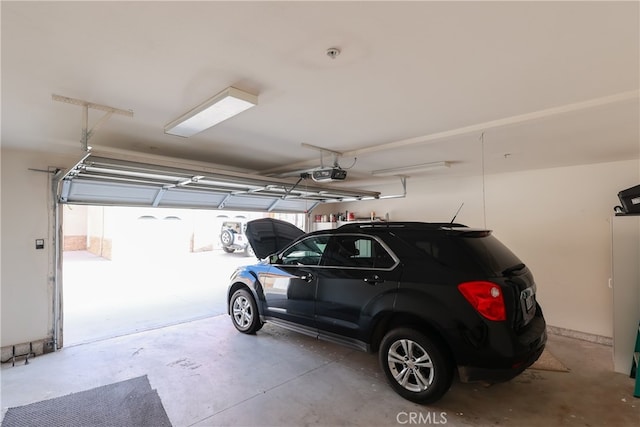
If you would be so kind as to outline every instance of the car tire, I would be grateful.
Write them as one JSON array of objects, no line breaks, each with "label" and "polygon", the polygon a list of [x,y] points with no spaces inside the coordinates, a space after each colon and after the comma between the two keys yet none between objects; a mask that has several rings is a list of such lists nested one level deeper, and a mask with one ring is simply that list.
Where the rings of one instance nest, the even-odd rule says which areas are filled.
[{"label": "car tire", "polygon": [[231,230],[227,229],[227,230],[222,231],[221,236],[220,236],[222,244],[225,246],[229,246],[233,244],[234,240],[233,232]]},{"label": "car tire", "polygon": [[224,246],[222,248],[224,252],[228,253],[232,253],[236,250],[235,249]]},{"label": "car tire", "polygon": [[433,403],[442,397],[450,387],[453,379],[453,367],[439,341],[433,340],[418,331],[408,328],[398,328],[387,333],[381,343],[379,353],[379,362],[392,388],[400,395],[406,399],[418,403]]},{"label": "car tire", "polygon": [[263,325],[260,319],[255,300],[248,290],[244,289],[240,289],[234,293],[230,301],[230,311],[233,324],[238,331],[247,334],[253,334],[259,330]]},{"label": "car tire", "polygon": [[245,256],[250,257],[254,257],[255,255],[255,254],[251,245],[247,245],[245,249]]}]

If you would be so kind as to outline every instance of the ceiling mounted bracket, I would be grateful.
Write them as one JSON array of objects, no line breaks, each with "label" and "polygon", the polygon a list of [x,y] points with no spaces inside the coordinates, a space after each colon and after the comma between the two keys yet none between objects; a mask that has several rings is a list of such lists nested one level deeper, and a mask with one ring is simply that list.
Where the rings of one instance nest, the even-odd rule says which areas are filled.
[{"label": "ceiling mounted bracket", "polygon": [[[114,114],[123,115],[129,117],[133,117],[133,111],[120,109],[77,99],[53,94],[52,100],[77,105],[83,107],[82,120],[81,148],[84,152],[88,152],[90,148],[88,144],[89,139],[93,136],[96,130],[101,126]],[[106,112],[96,123],[91,129],[89,129],[88,120],[89,112],[89,108]]]},{"label": "ceiling mounted bracket", "polygon": [[232,195],[233,194],[229,193],[224,198],[219,204],[217,208],[218,209],[224,209],[225,206],[228,200],[231,199]]},{"label": "ceiling mounted bracket", "polygon": [[344,154],[342,152],[336,151],[306,143],[301,143],[301,146],[305,148],[309,148],[320,152],[320,167],[323,168],[324,166],[324,153],[333,154],[333,166],[339,167],[338,159]]},{"label": "ceiling mounted bracket", "polygon": [[390,199],[401,198],[405,198],[407,194],[407,177],[405,176],[397,176],[400,180],[403,190],[404,191],[400,194],[388,195],[382,195],[377,198],[379,199]]}]

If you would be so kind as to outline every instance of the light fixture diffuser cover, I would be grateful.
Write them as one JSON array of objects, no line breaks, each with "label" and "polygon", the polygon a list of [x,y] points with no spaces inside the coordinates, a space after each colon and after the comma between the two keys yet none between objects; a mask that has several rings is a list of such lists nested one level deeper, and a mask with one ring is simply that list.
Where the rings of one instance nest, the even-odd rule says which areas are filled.
[{"label": "light fixture diffuser cover", "polygon": [[410,173],[414,173],[423,172],[431,170],[450,168],[452,162],[444,161],[439,161],[437,162],[433,162],[420,164],[401,167],[376,170],[372,171],[371,174],[377,176],[399,176],[406,175]]},{"label": "light fixture diffuser cover", "polygon": [[229,87],[168,124],[164,127],[164,132],[168,134],[184,137],[189,137],[209,128],[254,106],[258,104],[258,96],[243,91],[233,87]]}]

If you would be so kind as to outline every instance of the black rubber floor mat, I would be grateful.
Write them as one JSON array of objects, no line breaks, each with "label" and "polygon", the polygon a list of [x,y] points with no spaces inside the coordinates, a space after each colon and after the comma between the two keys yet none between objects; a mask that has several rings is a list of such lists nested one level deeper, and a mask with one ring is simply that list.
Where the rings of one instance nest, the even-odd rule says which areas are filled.
[{"label": "black rubber floor mat", "polygon": [[64,396],[9,409],[2,422],[2,427],[31,427],[35,426],[62,427],[135,427],[141,426],[158,427],[172,427],[170,422],[157,392],[151,388],[147,375]]}]

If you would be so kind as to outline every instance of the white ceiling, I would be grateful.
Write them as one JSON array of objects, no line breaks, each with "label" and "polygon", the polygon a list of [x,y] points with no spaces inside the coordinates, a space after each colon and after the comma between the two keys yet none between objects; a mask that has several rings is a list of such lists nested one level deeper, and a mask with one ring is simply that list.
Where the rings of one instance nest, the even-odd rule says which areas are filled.
[{"label": "white ceiling", "polygon": [[[437,161],[453,162],[449,170],[430,173],[465,174],[481,172],[498,172],[639,158],[639,2],[92,2],[1,2],[2,59],[2,146],[81,154],[82,107],[53,101],[52,93],[135,112],[132,118],[114,115],[96,131],[89,144],[98,148],[110,147],[237,167],[259,173],[292,171],[320,165],[320,153],[302,146],[302,142],[346,153],[339,164],[350,169],[348,184],[363,184],[372,170]],[[188,139],[163,134],[164,125],[229,85],[258,94],[259,106]],[[333,46],[342,52],[333,60],[324,53]],[[90,126],[105,113],[91,109]]]}]

